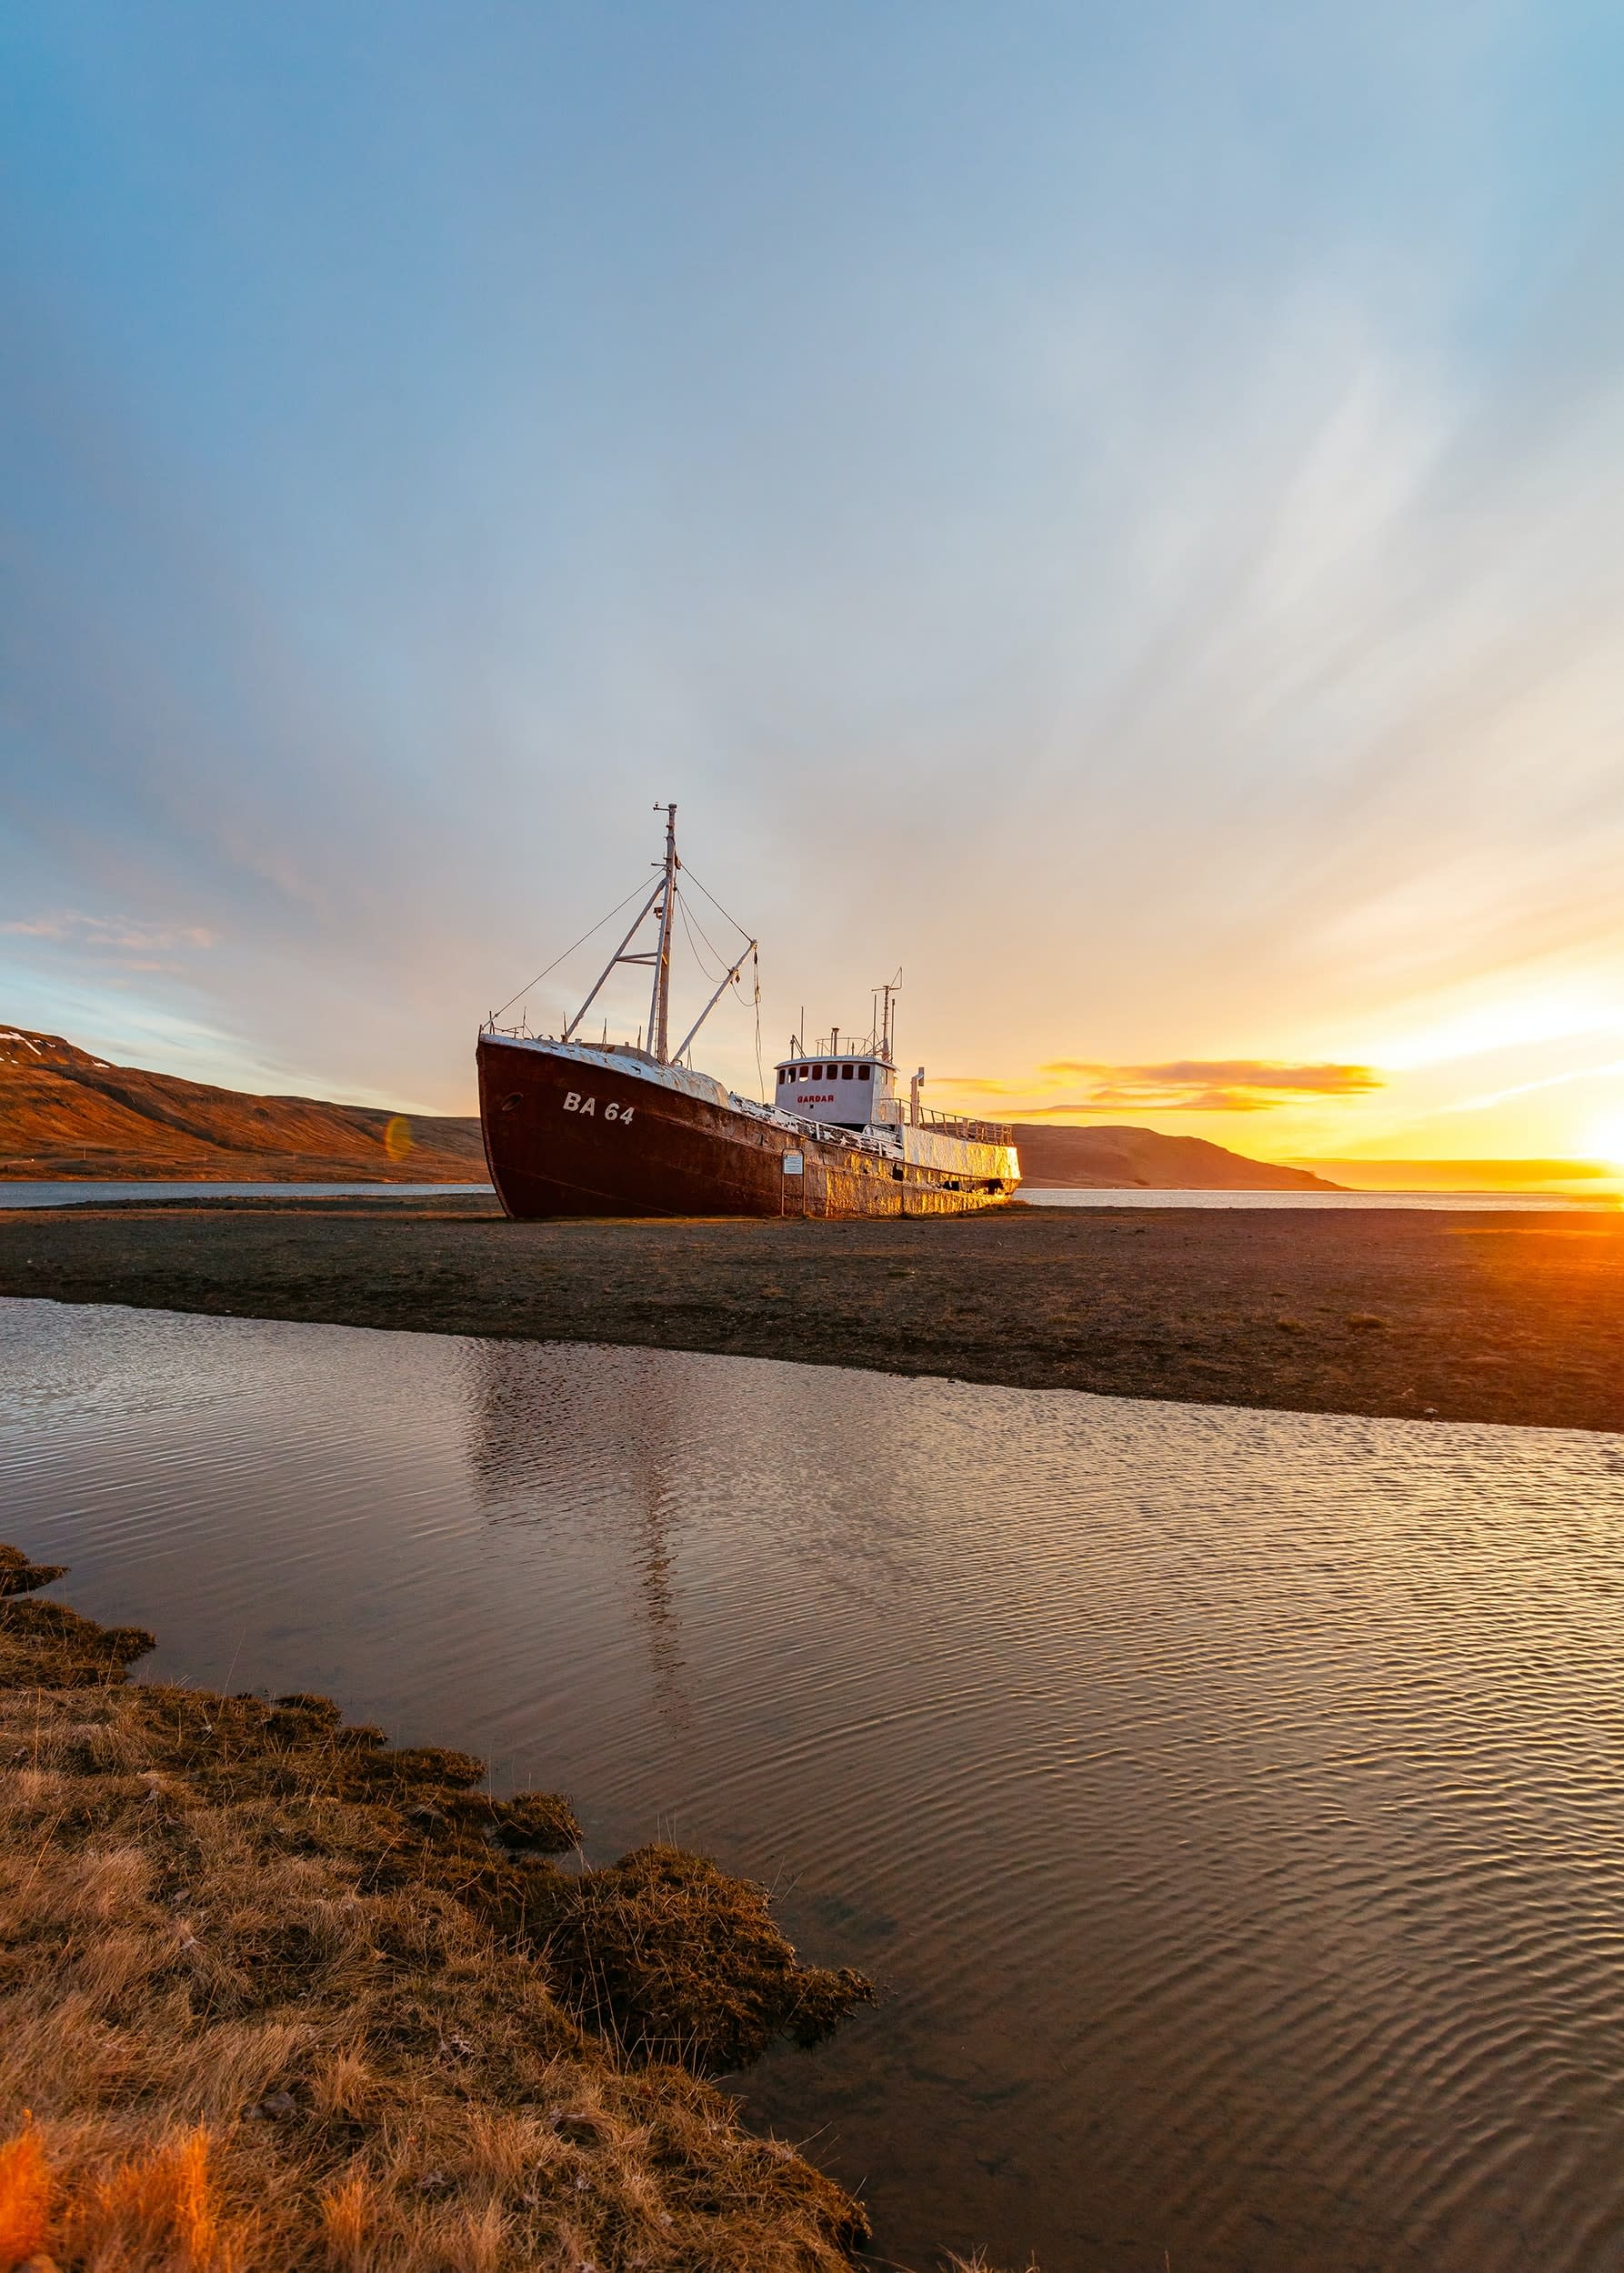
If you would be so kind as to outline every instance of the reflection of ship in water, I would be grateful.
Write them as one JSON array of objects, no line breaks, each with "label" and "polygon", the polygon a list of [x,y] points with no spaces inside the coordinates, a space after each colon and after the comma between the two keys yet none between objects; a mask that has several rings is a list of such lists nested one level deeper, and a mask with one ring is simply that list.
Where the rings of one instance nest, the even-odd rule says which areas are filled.
[{"label": "reflection of ship in water", "polygon": [[[692,1417],[679,1408],[678,1388],[638,1351],[593,1353],[602,1363],[582,1367],[579,1349],[472,1340],[466,1344],[470,1369],[468,1448],[476,1487],[488,1522],[533,1533],[556,1527],[560,1545],[579,1542],[583,1493],[604,1520],[593,1538],[623,1547],[635,1577],[634,1606],[647,1645],[653,1692],[661,1718],[674,1734],[687,1727],[689,1716],[678,1615],[674,1597],[676,1499],[671,1479],[674,1459]],[[584,1442],[594,1446],[589,1469],[584,1472],[576,1454]],[[642,1377],[630,1383],[617,1358]]]}]

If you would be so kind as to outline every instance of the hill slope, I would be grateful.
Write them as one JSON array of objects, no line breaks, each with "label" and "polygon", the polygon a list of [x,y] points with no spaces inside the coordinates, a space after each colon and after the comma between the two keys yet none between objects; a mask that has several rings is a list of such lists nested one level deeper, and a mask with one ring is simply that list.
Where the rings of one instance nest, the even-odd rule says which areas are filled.
[{"label": "hill slope", "polygon": [[484,1182],[486,1173],[477,1118],[392,1116],[381,1110],[290,1096],[256,1096],[103,1061],[58,1036],[0,1026],[0,1179],[84,1179],[275,1181]]},{"label": "hill slope", "polygon": [[[292,1096],[258,1096],[107,1063],[55,1036],[0,1026],[0,1179],[484,1182],[486,1173],[477,1117],[397,1116],[378,1109]],[[1016,1129],[1026,1181],[1033,1186],[1187,1189],[1337,1189],[1310,1173],[1254,1161],[1199,1138],[1167,1136],[1132,1126],[1089,1127],[1019,1124]]]},{"label": "hill slope", "polygon": [[1308,1172],[1252,1160],[1202,1138],[1169,1136],[1130,1126],[1078,1126],[1018,1122],[1015,1132],[1026,1185],[1040,1187],[1132,1187],[1176,1189],[1334,1190],[1343,1188]]}]

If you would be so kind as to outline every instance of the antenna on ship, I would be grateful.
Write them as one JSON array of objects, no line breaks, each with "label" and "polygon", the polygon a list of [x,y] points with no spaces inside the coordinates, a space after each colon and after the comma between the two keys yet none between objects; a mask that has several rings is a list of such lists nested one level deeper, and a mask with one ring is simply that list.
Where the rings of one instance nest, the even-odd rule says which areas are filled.
[{"label": "antenna on ship", "polygon": [[893,996],[900,990],[902,983],[902,967],[898,966],[893,979],[875,991],[885,998],[879,1040],[881,1056],[888,1060],[891,1055]]}]

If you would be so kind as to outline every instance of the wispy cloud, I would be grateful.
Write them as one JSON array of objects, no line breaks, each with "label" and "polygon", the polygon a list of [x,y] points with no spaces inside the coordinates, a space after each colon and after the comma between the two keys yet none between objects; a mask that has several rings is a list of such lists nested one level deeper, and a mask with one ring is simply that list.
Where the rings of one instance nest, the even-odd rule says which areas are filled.
[{"label": "wispy cloud", "polygon": [[[1547,1036],[1624,996],[1624,824],[1614,729],[1624,698],[1624,504],[1604,470],[1624,451],[1610,106],[1552,59],[1619,48],[1582,7],[1247,11],[1103,11],[956,12],[922,45],[907,11],[746,11],[725,39],[639,0],[558,42],[549,11],[496,11],[471,50],[452,11],[406,10],[386,49],[357,48],[330,11],[149,13],[87,1],[0,19],[15,106],[0,440],[7,506],[0,768],[0,994],[113,1039],[166,1012],[200,1064],[296,1066],[312,1085],[469,1105],[473,1024],[647,874],[654,798],[680,798],[685,854],[763,941],[766,1033],[850,1015],[906,948],[908,1056],[988,1076],[930,1087],[1058,1118],[1248,1113],[1316,1147],[1438,1108],[1441,1056],[1489,1054],[1519,1152],[1565,1146],[1595,1086],[1530,1091]],[[708,1067],[753,1090],[755,1020],[726,1003],[706,1032]],[[566,1016],[596,973],[570,966],[531,1006],[537,1025]],[[1142,1063],[1147,1049],[1225,1050],[1240,1036],[1258,1056]],[[616,1025],[632,1035],[647,1006],[626,974]],[[1470,998],[1459,1034],[1414,1009]],[[1521,1056],[1509,1007],[1536,994]],[[627,81],[624,12],[647,67]]]},{"label": "wispy cloud", "polygon": [[[121,917],[100,917],[72,911],[61,911],[34,918],[0,922],[0,933],[120,956],[134,955],[147,956],[186,948],[207,949],[218,944],[218,935],[205,926],[145,924]],[[172,969],[176,966],[143,963],[130,967]]]},{"label": "wispy cloud", "polygon": [[1441,1112],[1455,1114],[1470,1113],[1491,1108],[1512,1099],[1591,1080],[1613,1077],[1624,1072],[1624,1057],[1594,1066],[1577,1068],[1466,1097],[1438,1108]]}]

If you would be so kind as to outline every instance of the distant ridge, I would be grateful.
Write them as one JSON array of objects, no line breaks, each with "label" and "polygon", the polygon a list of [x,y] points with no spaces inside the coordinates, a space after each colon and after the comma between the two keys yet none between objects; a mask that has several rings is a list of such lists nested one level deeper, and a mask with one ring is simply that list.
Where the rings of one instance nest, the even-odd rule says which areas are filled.
[{"label": "distant ridge", "polygon": [[290,1096],[257,1096],[111,1064],[54,1035],[0,1026],[0,1180],[72,1180],[485,1182],[486,1171],[477,1118],[392,1115],[384,1110]]},{"label": "distant ridge", "polygon": [[1025,1185],[1041,1188],[1234,1189],[1333,1191],[1344,1188],[1308,1171],[1257,1161],[1196,1136],[1171,1136],[1129,1126],[1057,1126],[1041,1123],[1016,1123],[1015,1133]]},{"label": "distant ridge", "polygon": [[[0,1180],[485,1182],[486,1171],[478,1117],[414,1116],[302,1097],[251,1095],[108,1062],[55,1035],[0,1026]],[[1025,1181],[1034,1187],[1332,1190],[1342,1188],[1305,1170],[1257,1162],[1198,1137],[1171,1137],[1132,1126],[1062,1126],[1028,1123],[1016,1126]]]}]

